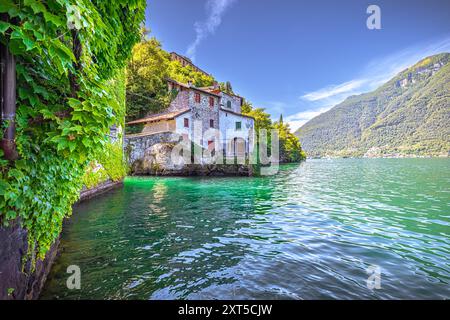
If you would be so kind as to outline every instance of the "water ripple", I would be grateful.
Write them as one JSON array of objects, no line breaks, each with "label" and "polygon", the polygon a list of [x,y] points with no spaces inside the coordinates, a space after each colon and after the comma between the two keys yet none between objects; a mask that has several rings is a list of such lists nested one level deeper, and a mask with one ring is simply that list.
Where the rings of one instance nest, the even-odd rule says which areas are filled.
[{"label": "water ripple", "polygon": [[[346,159],[342,160],[310,160],[298,166],[284,166],[278,176],[261,178],[129,178],[123,189],[115,190],[75,208],[74,217],[65,228],[61,244],[63,252],[52,271],[43,295],[44,299],[260,299],[450,299],[450,214],[450,161],[446,159],[380,159],[366,160]],[[73,264],[80,265],[83,276],[81,291],[70,291],[65,288],[66,267]],[[367,268],[373,265],[381,267],[381,289],[372,291],[366,287]]]}]

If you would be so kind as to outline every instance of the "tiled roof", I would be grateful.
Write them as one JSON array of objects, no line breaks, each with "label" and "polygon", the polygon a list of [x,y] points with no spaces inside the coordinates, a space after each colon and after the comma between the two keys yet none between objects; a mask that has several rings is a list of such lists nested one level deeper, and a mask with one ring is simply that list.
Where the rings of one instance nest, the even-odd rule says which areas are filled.
[{"label": "tiled roof", "polygon": [[221,107],[220,110],[221,111],[227,112],[235,115],[243,117],[250,118],[254,120],[255,120],[255,118],[251,116],[245,115],[241,113],[236,112],[232,110],[224,108]]},{"label": "tiled roof", "polygon": [[166,120],[171,120],[178,116],[190,111],[190,109],[184,109],[178,111],[167,113],[160,114],[145,118],[132,121],[127,123],[127,125],[139,124],[143,123],[159,121]]},{"label": "tiled roof", "polygon": [[215,86],[212,86],[208,87],[200,87],[199,89],[210,92],[214,93],[218,95],[222,92],[228,95],[238,97],[236,98],[244,99],[243,97],[233,93],[234,94],[224,92],[219,88],[213,87]]}]

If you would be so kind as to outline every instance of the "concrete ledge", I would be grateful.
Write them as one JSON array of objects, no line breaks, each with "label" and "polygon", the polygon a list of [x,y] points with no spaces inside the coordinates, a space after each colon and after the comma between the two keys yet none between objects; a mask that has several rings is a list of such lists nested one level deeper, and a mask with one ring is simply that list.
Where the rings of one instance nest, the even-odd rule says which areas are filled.
[{"label": "concrete ledge", "polygon": [[107,181],[103,183],[102,183],[96,187],[89,189],[83,190],[80,195],[80,198],[78,202],[81,202],[99,195],[108,191],[112,189],[123,185],[123,181],[113,182],[115,181]]}]

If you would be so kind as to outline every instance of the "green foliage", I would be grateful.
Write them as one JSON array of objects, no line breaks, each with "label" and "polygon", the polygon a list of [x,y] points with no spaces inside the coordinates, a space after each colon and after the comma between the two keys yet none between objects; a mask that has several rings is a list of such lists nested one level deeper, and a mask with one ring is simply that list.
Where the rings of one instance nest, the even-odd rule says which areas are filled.
[{"label": "green foliage", "polygon": [[[192,82],[192,84],[198,87],[210,86],[215,82],[214,78],[197,71],[190,66],[183,67],[178,61],[172,61],[169,53],[163,50],[159,41],[154,38],[147,39],[148,30],[142,30],[141,42],[134,47],[132,53],[132,58],[129,63],[127,69],[127,109],[126,120],[130,121],[145,117],[148,114],[163,112],[170,104],[170,103],[176,96],[177,92],[168,92],[167,82],[167,78],[171,78],[182,83]],[[138,133],[142,127],[136,126],[127,127],[127,133]]]},{"label": "green foliage", "polygon": [[188,66],[183,67],[179,61],[171,61],[169,68],[169,77],[177,81],[184,83],[192,82],[193,85],[197,87],[205,87],[214,85],[215,80],[212,76],[208,76],[202,73],[197,71],[192,67],[188,65]]},{"label": "green foliage", "polygon": [[167,108],[171,100],[167,88],[166,80],[169,76],[170,55],[161,48],[161,44],[154,38],[148,39],[144,39],[133,48],[132,54],[132,58],[128,64],[127,71],[127,121],[129,121],[144,117],[147,113],[157,113]]},{"label": "green foliage", "polygon": [[310,156],[318,157],[327,156],[347,157],[352,156],[384,156],[389,155],[430,156],[448,155],[450,150],[450,114],[449,110],[450,102],[450,54],[446,53],[426,58],[410,68],[400,73],[391,80],[373,92],[351,97],[327,112],[311,120],[297,131],[303,146]]},{"label": "green foliage", "polygon": [[8,288],[7,291],[8,296],[12,296],[15,291],[15,289],[13,288]]},{"label": "green foliage", "polygon": [[306,153],[302,150],[300,142],[298,138],[292,133],[290,129],[289,124],[286,124],[281,121],[274,123],[274,127],[278,132],[280,144],[280,158],[281,162],[285,163],[294,162],[299,162],[306,159]]},{"label": "green foliage", "polygon": [[228,94],[229,94],[233,95],[234,93],[231,83],[228,81],[224,83],[223,82],[219,83],[220,90]]},{"label": "green foliage", "polygon": [[[115,79],[120,79],[120,71],[124,68],[132,47],[140,39],[139,26],[144,17],[145,1],[138,0],[109,2],[98,0],[49,0],[44,2],[25,0],[21,1],[2,1],[0,11],[17,20],[14,24],[4,22],[0,23],[0,41],[8,46],[17,59],[18,94],[16,124],[17,128],[16,142],[20,159],[11,163],[1,160],[0,195],[0,215],[3,225],[17,218],[28,231],[29,255],[42,258],[60,233],[63,219],[71,213],[71,207],[78,199],[86,169],[90,159],[106,148],[110,126],[119,122],[123,109],[117,98],[117,86],[111,85]],[[68,26],[74,26],[77,30],[70,30]]]},{"label": "green foliage", "polygon": [[[272,129],[274,129],[278,131],[280,146],[280,161],[284,163],[294,162],[298,162],[306,159],[306,155],[301,146],[299,139],[292,133],[288,124],[283,123],[281,116],[280,121],[273,123],[270,115],[262,108],[253,108],[252,104],[245,100],[241,110],[244,115],[252,116],[255,120],[255,131],[259,142],[259,134],[261,129],[266,129],[269,134]],[[268,136],[268,147],[271,143],[270,133]]]},{"label": "green foliage", "polygon": [[120,181],[128,174],[128,166],[124,158],[122,147],[122,143],[116,142],[117,143],[107,144],[103,150],[96,155],[96,161],[92,161],[89,165],[83,177],[83,185],[89,189],[97,186],[101,183],[109,180],[114,181]]}]

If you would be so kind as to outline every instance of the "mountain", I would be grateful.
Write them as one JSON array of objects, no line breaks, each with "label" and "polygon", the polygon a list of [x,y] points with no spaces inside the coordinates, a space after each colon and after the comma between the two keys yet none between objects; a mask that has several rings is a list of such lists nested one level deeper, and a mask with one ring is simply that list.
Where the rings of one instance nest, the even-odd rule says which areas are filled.
[{"label": "mountain", "polygon": [[300,128],[296,133],[309,157],[340,156],[369,156],[406,155],[429,156],[450,155],[450,53],[442,53],[422,60],[415,65],[403,71],[375,91],[368,93],[350,97],[340,104],[311,120]]}]

